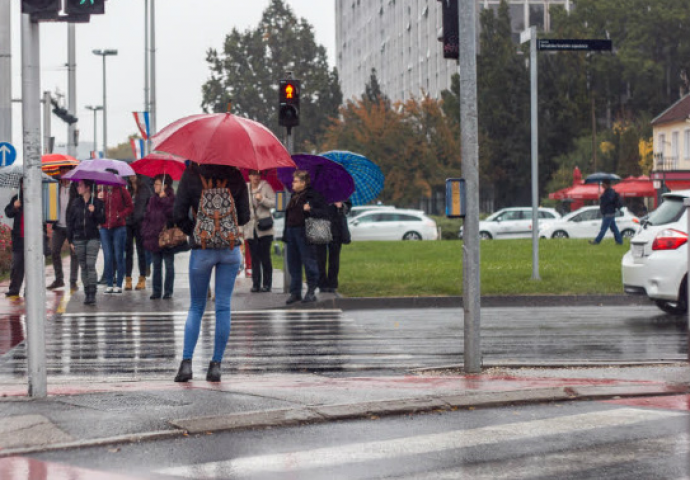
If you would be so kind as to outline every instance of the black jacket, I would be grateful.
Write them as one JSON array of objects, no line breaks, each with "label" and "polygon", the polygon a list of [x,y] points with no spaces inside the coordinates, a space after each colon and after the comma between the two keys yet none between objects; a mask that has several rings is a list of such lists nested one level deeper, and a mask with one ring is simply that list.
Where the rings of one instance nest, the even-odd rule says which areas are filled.
[{"label": "black jacket", "polygon": [[240,171],[234,167],[223,165],[205,165],[197,166],[193,165],[185,170],[180,181],[176,195],[173,210],[173,221],[188,235],[193,235],[195,220],[192,214],[192,210],[197,210],[203,187],[201,181],[200,175],[207,179],[222,180],[228,180],[227,188],[229,188],[235,202],[239,227],[245,224],[250,220],[250,209],[246,183]]},{"label": "black jacket", "polygon": [[90,212],[87,204],[81,195],[72,202],[67,214],[67,234],[70,245],[76,240],[85,240],[100,239],[99,228],[99,224],[105,223],[105,209],[103,200],[93,198],[93,204],[95,208],[94,212]]},{"label": "black jacket", "polygon": [[614,215],[621,206],[619,202],[619,195],[612,187],[608,187],[600,197],[600,210],[603,215]]},{"label": "black jacket", "polygon": [[[311,187],[309,187],[299,194],[293,193],[285,213],[285,221],[284,228],[295,227],[304,227],[306,218],[310,217],[317,218],[329,218],[328,205],[322,195]],[[304,205],[309,202],[310,208],[309,212],[304,211]],[[283,231],[283,239],[287,238]]]},{"label": "black jacket", "polygon": [[137,179],[138,185],[136,196],[132,189],[128,187],[128,190],[133,198],[134,211],[126,218],[126,225],[132,226],[136,225],[140,225],[143,220],[147,210],[148,203],[151,197],[152,193],[151,187],[148,184],[148,182]]},{"label": "black jacket", "polygon": [[11,199],[9,203],[5,208],[5,214],[7,218],[13,218],[13,226],[11,234],[13,250],[23,250],[23,239],[21,235],[21,219],[23,215],[23,194],[21,195],[22,205],[19,209],[14,207],[14,202],[21,197],[18,195],[14,195]]},{"label": "black jacket", "polygon": [[333,204],[329,204],[328,207],[329,218],[331,222],[331,230],[334,243],[350,243],[351,239],[346,217],[350,210],[352,205],[350,201],[348,200],[339,208]]}]

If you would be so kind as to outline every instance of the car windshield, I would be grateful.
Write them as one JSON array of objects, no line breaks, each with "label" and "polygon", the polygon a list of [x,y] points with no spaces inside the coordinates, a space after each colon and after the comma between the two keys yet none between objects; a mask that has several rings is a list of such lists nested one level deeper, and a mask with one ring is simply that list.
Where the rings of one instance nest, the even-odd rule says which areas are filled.
[{"label": "car windshield", "polygon": [[655,210],[649,214],[648,221],[648,225],[663,225],[676,222],[680,219],[684,211],[683,199],[679,197],[665,197],[663,203]]}]

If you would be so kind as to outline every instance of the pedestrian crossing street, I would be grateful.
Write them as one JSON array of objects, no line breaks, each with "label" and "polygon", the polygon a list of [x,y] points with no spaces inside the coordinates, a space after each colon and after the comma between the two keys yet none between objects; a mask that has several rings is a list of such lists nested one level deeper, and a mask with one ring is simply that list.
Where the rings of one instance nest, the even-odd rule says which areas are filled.
[{"label": "pedestrian crossing street", "polygon": [[[178,479],[350,479],[393,478],[409,480],[456,479],[488,480],[505,479],[588,479],[611,478],[631,480],[666,479],[689,479],[688,460],[690,456],[690,396],[684,394],[685,409],[646,408],[598,402],[559,407],[553,405],[516,407],[426,415],[409,419],[389,418],[273,430],[248,431],[190,437],[184,440],[149,443],[144,449],[140,446],[104,447],[85,452],[81,457],[64,452],[64,459],[10,458],[0,460],[0,477],[4,480],[26,480],[35,478],[27,472],[43,471],[45,479],[97,480]],[[100,463],[95,469],[88,463]]]}]

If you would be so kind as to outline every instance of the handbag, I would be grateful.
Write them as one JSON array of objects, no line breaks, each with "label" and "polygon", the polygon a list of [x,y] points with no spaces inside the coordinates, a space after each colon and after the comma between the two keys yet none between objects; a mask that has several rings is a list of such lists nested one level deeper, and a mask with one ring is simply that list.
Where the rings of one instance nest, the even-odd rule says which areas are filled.
[{"label": "handbag", "polygon": [[318,245],[322,245],[330,243],[333,239],[331,229],[331,222],[327,219],[307,217],[305,220],[305,232],[307,241],[311,244]]},{"label": "handbag", "polygon": [[187,236],[179,227],[165,228],[165,226],[159,235],[159,247],[163,249],[166,248],[172,248],[180,246],[187,242]]},{"label": "handbag", "polygon": [[273,226],[274,221],[273,220],[272,216],[268,216],[270,217],[261,218],[256,222],[256,226],[257,230],[261,231],[265,231],[269,230],[274,227]]}]

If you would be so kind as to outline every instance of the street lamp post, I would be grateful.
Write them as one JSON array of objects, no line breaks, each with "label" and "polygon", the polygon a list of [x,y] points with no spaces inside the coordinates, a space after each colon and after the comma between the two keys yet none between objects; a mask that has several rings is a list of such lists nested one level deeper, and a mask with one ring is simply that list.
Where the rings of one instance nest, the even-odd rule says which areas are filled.
[{"label": "street lamp post", "polygon": [[88,108],[86,109],[93,111],[94,117],[94,133],[93,131],[94,139],[94,150],[97,154],[98,150],[97,145],[97,113],[99,110],[103,110],[103,106],[93,106],[89,105],[85,107]]},{"label": "street lamp post", "polygon": [[102,56],[103,62],[103,100],[102,105],[103,115],[103,148],[104,156],[108,155],[107,154],[107,106],[106,83],[106,56],[114,56],[118,54],[118,51],[114,49],[108,49],[102,50],[98,49],[91,52],[96,55]]}]

